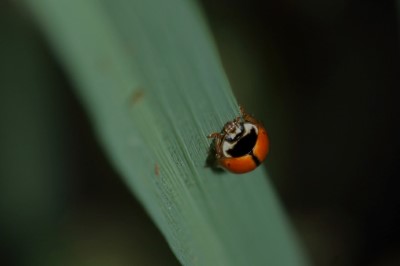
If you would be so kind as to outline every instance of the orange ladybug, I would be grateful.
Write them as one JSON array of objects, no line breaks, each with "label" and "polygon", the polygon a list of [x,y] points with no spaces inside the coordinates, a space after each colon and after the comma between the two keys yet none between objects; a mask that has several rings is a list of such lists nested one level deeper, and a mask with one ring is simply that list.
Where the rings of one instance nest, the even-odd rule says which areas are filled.
[{"label": "orange ladybug", "polygon": [[240,106],[240,116],[237,117],[232,121],[227,122],[220,133],[212,133],[206,137],[215,139],[215,153],[216,163],[221,167],[233,173],[241,174],[252,171],[264,161],[268,154],[269,150],[269,139],[266,131],[263,125],[244,111],[243,107]]}]

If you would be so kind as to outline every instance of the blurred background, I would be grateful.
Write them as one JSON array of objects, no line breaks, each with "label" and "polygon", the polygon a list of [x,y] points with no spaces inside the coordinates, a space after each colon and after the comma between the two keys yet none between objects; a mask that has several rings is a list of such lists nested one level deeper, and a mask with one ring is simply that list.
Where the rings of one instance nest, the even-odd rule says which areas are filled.
[{"label": "blurred background", "polygon": [[[224,65],[238,101],[266,125],[272,142],[271,153],[265,164],[281,199],[314,265],[400,265],[400,164],[400,136],[398,95],[399,81],[399,47],[398,8],[395,2],[374,0],[356,1],[335,0],[319,1],[201,0],[200,5],[213,34]],[[164,240],[139,203],[125,187],[98,144],[90,123],[63,70],[46,41],[26,13],[12,1],[4,0],[0,2],[0,250],[2,265],[60,265],[111,265],[179,265]]]}]

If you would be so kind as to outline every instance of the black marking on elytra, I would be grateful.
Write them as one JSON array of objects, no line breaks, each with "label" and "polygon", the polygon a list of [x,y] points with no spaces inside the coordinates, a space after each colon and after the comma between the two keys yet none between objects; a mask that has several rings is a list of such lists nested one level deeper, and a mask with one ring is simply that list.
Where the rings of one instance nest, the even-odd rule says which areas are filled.
[{"label": "black marking on elytra", "polygon": [[252,158],[252,159],[256,165],[257,166],[259,166],[261,163],[257,156],[255,156],[253,152],[252,150],[250,154]]},{"label": "black marking on elytra", "polygon": [[239,139],[233,147],[233,148],[227,151],[228,154],[233,157],[239,157],[252,153],[252,151],[256,143],[257,139],[257,134],[254,128],[252,128],[249,134],[246,135]]}]

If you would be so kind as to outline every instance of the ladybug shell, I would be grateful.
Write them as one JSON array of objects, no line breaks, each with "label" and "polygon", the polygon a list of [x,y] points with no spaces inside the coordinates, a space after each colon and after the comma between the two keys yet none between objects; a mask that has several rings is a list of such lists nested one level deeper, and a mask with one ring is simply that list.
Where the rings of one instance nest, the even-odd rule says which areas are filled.
[{"label": "ladybug shell", "polygon": [[255,169],[261,162],[265,160],[269,152],[269,139],[267,133],[265,129],[261,124],[257,124],[258,132],[257,140],[251,152],[248,154],[238,157],[223,157],[218,160],[218,164],[230,172],[240,174],[249,172]]}]

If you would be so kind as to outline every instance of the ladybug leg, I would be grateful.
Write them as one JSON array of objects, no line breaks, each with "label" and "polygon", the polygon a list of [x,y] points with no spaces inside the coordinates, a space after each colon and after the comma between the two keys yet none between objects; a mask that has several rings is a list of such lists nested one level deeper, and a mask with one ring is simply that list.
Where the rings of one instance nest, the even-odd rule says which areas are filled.
[{"label": "ladybug leg", "polygon": [[221,157],[222,151],[221,145],[223,136],[221,133],[214,132],[216,133],[212,133],[207,136],[209,138],[214,138],[215,140],[215,147],[216,157],[219,158]]},{"label": "ladybug leg", "polygon": [[239,116],[234,119],[234,123],[236,124],[240,122],[243,118],[242,116],[243,115]]},{"label": "ladybug leg", "polygon": [[221,142],[222,144],[222,138],[217,138],[215,144],[216,158],[219,158],[217,159],[221,158],[222,154],[222,147]]},{"label": "ladybug leg", "polygon": [[257,120],[253,117],[247,113],[246,112],[243,107],[243,106],[240,105],[239,107],[241,115],[245,121],[246,121],[250,122],[254,124],[258,124],[260,122]]},{"label": "ladybug leg", "polygon": [[217,132],[215,132],[210,134],[206,137],[209,138],[220,138],[221,136],[221,134]]}]

